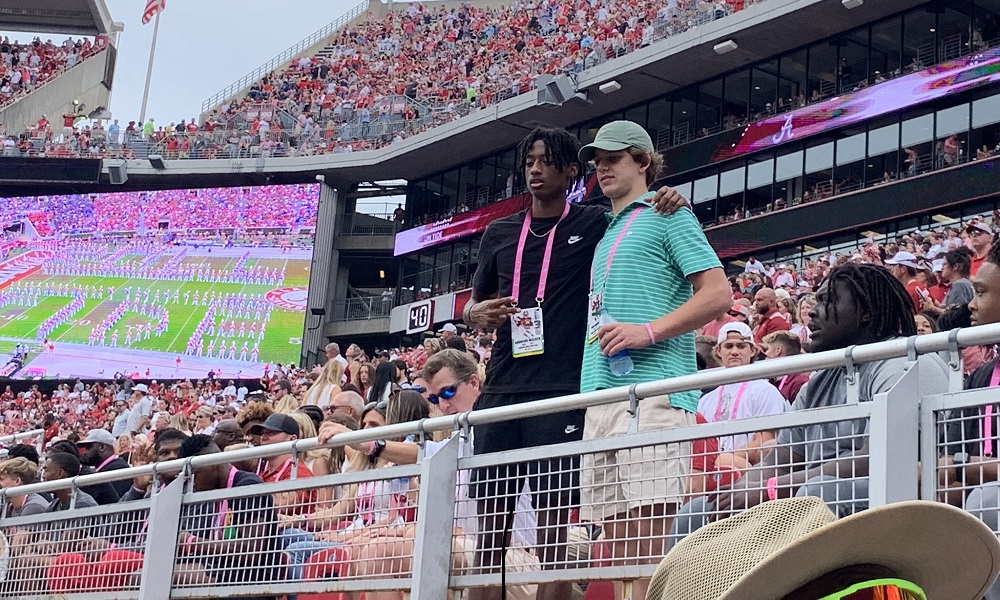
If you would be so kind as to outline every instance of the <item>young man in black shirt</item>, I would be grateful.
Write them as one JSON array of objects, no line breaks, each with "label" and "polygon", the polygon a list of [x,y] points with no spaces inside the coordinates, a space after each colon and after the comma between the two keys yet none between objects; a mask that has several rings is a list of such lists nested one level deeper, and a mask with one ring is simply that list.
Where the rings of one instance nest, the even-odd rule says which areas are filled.
[{"label": "young man in black shirt", "polygon": [[[486,384],[474,407],[478,410],[539,400],[578,392],[587,314],[589,274],[594,251],[608,226],[605,208],[566,203],[569,191],[583,179],[586,167],[578,158],[581,142],[564,130],[541,128],[532,131],[518,146],[516,159],[533,200],[530,209],[490,223],[480,245],[480,258],[471,298],[463,316],[468,325],[498,329],[487,370]],[[500,564],[500,549],[508,545],[501,532],[527,479],[538,518],[538,557],[544,569],[558,568],[565,563],[566,531],[570,508],[578,504],[579,457],[558,457],[550,459],[483,469],[473,473],[470,497],[479,499],[480,531],[477,565],[487,572]],[[475,426],[475,454],[484,454],[582,440],[584,410]],[[687,203],[675,190],[663,187],[653,200],[660,211],[673,212]],[[538,600],[569,598],[573,590],[567,581],[539,585]],[[472,588],[470,599],[500,598],[499,588]]]},{"label": "young man in black shirt", "polygon": [[[280,580],[282,570],[276,514],[272,497],[264,494],[186,505],[183,510],[177,544],[177,559],[179,564],[175,569],[175,579],[202,580],[222,584],[261,584]],[[238,470],[228,462],[195,470],[193,488],[195,492],[226,489],[261,484],[261,479],[255,474]],[[209,435],[194,435],[182,443],[179,458],[185,458],[222,452]]]}]

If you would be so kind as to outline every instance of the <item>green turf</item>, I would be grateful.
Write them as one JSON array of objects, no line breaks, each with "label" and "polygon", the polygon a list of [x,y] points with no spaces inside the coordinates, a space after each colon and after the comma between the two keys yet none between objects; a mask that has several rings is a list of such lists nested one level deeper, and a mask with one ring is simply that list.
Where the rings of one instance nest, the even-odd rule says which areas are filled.
[{"label": "green turf", "polygon": [[[124,287],[159,292],[161,299],[163,290],[171,290],[171,301],[165,305],[170,314],[169,330],[158,338],[153,330],[150,339],[133,343],[132,348],[183,354],[188,340],[209,307],[184,305],[184,291],[203,296],[209,291],[218,294],[237,293],[262,295],[277,287],[299,287],[308,285],[308,260],[260,259],[253,262],[269,269],[286,268],[286,279],[280,286],[225,283],[168,281],[90,276],[51,276],[37,273],[22,280],[21,285],[50,283],[87,286],[114,287],[118,291]],[[259,361],[277,363],[298,362],[305,314],[275,307],[267,324],[265,338],[260,344]],[[40,323],[71,301],[68,297],[43,297],[35,307],[9,306],[0,310],[0,337],[35,338]],[[57,327],[51,334],[51,340],[86,344],[91,330],[103,320],[123,298],[122,292],[116,291],[114,300],[87,298],[83,309],[76,314],[72,322]],[[236,266],[237,258],[189,257],[182,264],[207,262],[213,270],[230,270]],[[118,346],[123,348],[127,325],[148,322],[148,317],[128,311],[115,327],[119,332]],[[236,341],[238,357],[246,338],[239,338],[234,339],[226,338],[227,347],[231,341]],[[173,291],[180,289],[180,303],[173,303]],[[205,336],[205,346],[211,339]],[[110,331],[107,338],[110,345]]]}]

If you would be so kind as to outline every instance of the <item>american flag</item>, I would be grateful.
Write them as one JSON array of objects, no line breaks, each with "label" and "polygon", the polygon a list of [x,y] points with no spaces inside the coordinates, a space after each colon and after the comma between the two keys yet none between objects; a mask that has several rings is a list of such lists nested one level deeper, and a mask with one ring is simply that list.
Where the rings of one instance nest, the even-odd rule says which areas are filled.
[{"label": "american flag", "polygon": [[157,13],[165,9],[166,0],[147,0],[146,6],[142,18],[142,23],[147,24],[152,20]]}]

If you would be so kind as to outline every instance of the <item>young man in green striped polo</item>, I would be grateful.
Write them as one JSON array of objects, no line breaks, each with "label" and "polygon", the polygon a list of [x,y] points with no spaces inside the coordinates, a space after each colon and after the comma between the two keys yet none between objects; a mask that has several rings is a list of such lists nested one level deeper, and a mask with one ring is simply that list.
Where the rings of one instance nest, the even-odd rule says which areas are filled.
[{"label": "young man in green striped polo", "polygon": [[[647,203],[653,195],[648,190],[662,169],[663,161],[645,130],[631,121],[615,121],[600,128],[593,143],[581,148],[580,159],[594,163],[602,192],[612,201],[610,224],[596,250],[592,266],[587,341],[584,351],[581,391],[585,392],[696,373],[695,330],[731,308],[731,289],[720,263],[692,212],[685,209],[670,215],[658,215]],[[690,443],[585,455],[581,478],[581,519],[602,523],[615,558],[629,559],[627,563],[657,562],[664,553],[672,516],[683,499],[683,483],[690,467]],[[694,425],[699,396],[698,391],[642,399],[638,428],[640,432]],[[624,435],[629,431],[628,402],[589,408],[585,418],[584,440]],[[609,358],[627,349],[635,368],[618,377],[609,369]],[[633,598],[644,598],[648,581],[636,582]],[[603,307],[616,322],[602,324],[598,315]]]}]

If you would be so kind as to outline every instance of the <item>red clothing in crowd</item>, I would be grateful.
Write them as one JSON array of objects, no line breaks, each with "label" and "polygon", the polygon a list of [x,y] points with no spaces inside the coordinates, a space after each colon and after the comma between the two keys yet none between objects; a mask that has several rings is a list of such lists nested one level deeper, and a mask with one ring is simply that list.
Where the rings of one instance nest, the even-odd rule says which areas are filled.
[{"label": "red clothing in crowd", "polygon": [[734,321],[735,319],[726,314],[722,321],[716,320],[712,320],[703,327],[702,331],[702,335],[717,338],[720,330],[725,325]]},{"label": "red clothing in crowd", "polygon": [[922,300],[922,296],[919,290],[928,291],[920,285],[919,281],[914,279],[907,283],[905,287],[910,297],[913,302],[915,311],[918,312],[921,310]]},{"label": "red clothing in crowd", "polygon": [[809,380],[811,373],[800,373],[784,376],[773,381],[772,382],[782,395],[789,403],[793,403],[804,384]]},{"label": "red clothing in crowd", "polygon": [[790,326],[787,320],[779,312],[775,310],[760,323],[756,329],[754,339],[757,344],[763,343],[763,338],[772,333],[778,331],[790,331]]},{"label": "red clothing in crowd", "polygon": [[[257,473],[265,484],[292,479],[292,459],[290,457],[276,469],[270,471],[266,461],[262,461]],[[290,511],[296,514],[312,513],[317,499],[315,489],[301,490],[296,492],[296,506],[288,507]],[[297,461],[296,479],[313,478],[313,473],[303,460]]]},{"label": "red clothing in crowd", "polygon": [[938,304],[943,304],[946,296],[951,285],[940,283],[939,284],[932,286],[927,290],[931,298],[935,300]]},{"label": "red clothing in crowd", "polygon": [[971,260],[971,265],[970,272],[971,276],[975,276],[982,265],[985,262],[988,255],[988,252],[981,257],[973,256]]},{"label": "red clothing in crowd", "polygon": [[43,435],[43,446],[42,450],[44,451],[47,446],[48,446],[49,442],[59,435],[59,425],[56,423],[54,423],[46,428],[45,429]]}]

